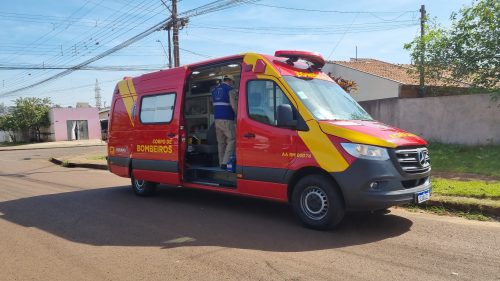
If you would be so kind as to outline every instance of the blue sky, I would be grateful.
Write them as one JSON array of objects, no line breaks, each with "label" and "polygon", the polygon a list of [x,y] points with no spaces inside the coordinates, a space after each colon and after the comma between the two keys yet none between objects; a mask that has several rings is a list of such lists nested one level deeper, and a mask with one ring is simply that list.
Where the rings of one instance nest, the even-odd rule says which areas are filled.
[{"label": "blue sky", "polygon": [[[295,49],[315,51],[332,60],[348,60],[355,55],[356,45],[358,49],[358,57],[373,58],[396,63],[410,63],[409,53],[403,49],[403,45],[419,33],[419,7],[424,4],[428,13],[444,26],[449,25],[449,15],[464,5],[469,5],[473,1],[451,0],[375,0],[343,1],[321,0],[308,1],[284,0],[263,0],[191,18],[187,27],[180,32],[181,64],[187,64],[212,58],[250,51],[271,54],[280,49]],[[57,1],[20,0],[3,3],[0,15],[0,66],[19,66],[28,65],[51,66],[73,66],[101,53],[152,26],[168,16],[168,12],[160,0],[75,0]],[[9,95],[4,93],[38,82],[63,70],[0,70],[0,103],[12,105],[15,98],[21,96],[51,97],[53,102],[65,106],[74,106],[76,102],[89,102],[95,105],[94,86],[96,79],[100,80],[101,94],[108,106],[115,83],[125,76],[135,76],[149,71],[97,71],[93,70],[77,71],[67,76],[24,91]],[[167,49],[166,31],[156,32],[136,43],[112,55],[95,62],[92,66],[111,66],[151,68],[165,68],[167,60],[161,44]],[[179,13],[195,8],[214,0],[181,0],[178,5]],[[291,8],[287,9],[269,6],[279,6]],[[305,11],[300,9],[317,10],[321,11]]]}]

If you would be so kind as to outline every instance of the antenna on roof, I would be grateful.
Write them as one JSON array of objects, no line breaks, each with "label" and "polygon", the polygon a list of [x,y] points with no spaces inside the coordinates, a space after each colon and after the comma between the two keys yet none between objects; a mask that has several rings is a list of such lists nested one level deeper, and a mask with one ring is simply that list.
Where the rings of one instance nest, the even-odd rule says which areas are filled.
[{"label": "antenna on roof", "polygon": [[357,62],[358,59],[358,57],[357,52],[358,54],[357,49],[357,44],[355,47],[355,59]]}]

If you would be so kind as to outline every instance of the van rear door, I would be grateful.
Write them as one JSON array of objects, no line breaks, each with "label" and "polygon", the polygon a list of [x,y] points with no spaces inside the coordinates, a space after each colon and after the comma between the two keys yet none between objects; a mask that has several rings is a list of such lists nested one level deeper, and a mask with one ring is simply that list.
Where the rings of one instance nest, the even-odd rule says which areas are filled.
[{"label": "van rear door", "polygon": [[135,131],[133,139],[132,172],[135,178],[153,182],[175,185],[181,185],[180,145],[182,141],[182,137],[180,125],[181,115],[181,106],[184,95],[184,86],[186,75],[186,69],[175,69],[154,73],[136,82],[138,97],[135,107]]}]

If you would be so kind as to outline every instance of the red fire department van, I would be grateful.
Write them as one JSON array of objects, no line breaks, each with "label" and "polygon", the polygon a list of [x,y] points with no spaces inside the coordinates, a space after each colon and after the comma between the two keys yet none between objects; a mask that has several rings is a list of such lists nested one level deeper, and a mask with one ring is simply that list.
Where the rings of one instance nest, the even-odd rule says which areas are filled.
[{"label": "red fire department van", "polygon": [[[109,125],[108,148],[108,162],[110,171],[120,176],[131,178],[133,191],[138,195],[151,195],[158,184],[201,189],[289,202],[300,220],[309,227],[323,229],[334,227],[341,221],[346,211],[359,210],[379,210],[409,202],[420,203],[430,198],[430,164],[426,141],[416,135],[376,122],[344,91],[321,70],[325,63],[320,54],[300,51],[277,51],[274,56],[249,53],[226,57],[124,79],[118,83],[113,95]],[[218,161],[211,92],[224,76],[234,77],[238,98],[237,105],[235,171],[221,170]]]}]

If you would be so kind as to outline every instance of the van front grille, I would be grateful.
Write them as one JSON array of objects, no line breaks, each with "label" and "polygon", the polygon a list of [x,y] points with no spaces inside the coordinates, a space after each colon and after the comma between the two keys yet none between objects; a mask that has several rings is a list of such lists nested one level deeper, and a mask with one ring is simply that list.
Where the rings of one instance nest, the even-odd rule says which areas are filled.
[{"label": "van front grille", "polygon": [[409,180],[402,181],[402,185],[403,185],[405,189],[413,188],[421,185],[425,183],[429,178],[429,176],[428,176],[419,179]]},{"label": "van front grille", "polygon": [[431,169],[430,162],[430,158],[428,153],[428,149],[424,147],[420,147],[418,148],[414,148],[396,149],[395,152],[397,160],[401,168],[405,173],[410,174],[414,174],[425,173]]}]

